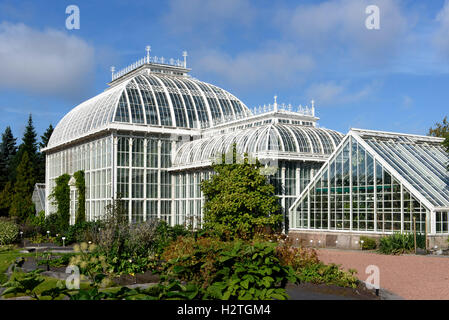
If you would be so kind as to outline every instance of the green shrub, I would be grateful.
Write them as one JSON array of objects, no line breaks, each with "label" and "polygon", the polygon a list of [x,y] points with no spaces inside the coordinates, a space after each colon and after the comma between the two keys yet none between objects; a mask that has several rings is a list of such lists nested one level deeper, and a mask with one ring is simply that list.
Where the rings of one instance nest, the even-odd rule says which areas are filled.
[{"label": "green shrub", "polygon": [[251,242],[244,242],[240,240],[225,242],[215,238],[201,238],[197,239],[181,237],[167,248],[163,255],[167,261],[164,272],[170,276],[201,286],[205,299],[216,299],[225,300],[232,299],[247,300],[288,299],[285,287],[288,281],[296,283],[297,279],[293,270],[290,266],[283,266],[276,254],[276,243],[255,241]]},{"label": "green shrub", "polygon": [[319,259],[315,250],[311,248],[295,247],[291,245],[291,241],[284,241],[283,243],[277,246],[276,251],[277,256],[282,264],[290,266],[296,271],[300,270],[307,266],[312,265],[319,263]]},{"label": "green shrub", "polygon": [[263,167],[259,161],[251,163],[246,155],[242,162],[237,161],[236,145],[232,150],[233,163],[226,163],[226,156],[222,155],[222,160],[212,166],[216,174],[209,180],[202,180],[201,189],[205,198],[204,209],[204,219],[203,228],[216,231],[221,237],[231,239],[238,238],[251,240],[257,232],[279,229],[283,219],[279,199],[275,194],[275,187],[268,182],[267,177],[260,173]]},{"label": "green shrub", "polygon": [[74,243],[78,243],[92,241],[94,240],[94,234],[98,229],[101,223],[97,222],[88,222],[82,221],[84,222],[77,222],[76,224],[69,226],[66,230],[59,233],[58,244],[62,245],[62,236],[66,237],[64,244],[69,245]]},{"label": "green shrub", "polygon": [[19,233],[19,228],[15,223],[10,220],[4,218],[0,218],[0,245],[7,245],[13,243],[17,240]]},{"label": "green shrub", "polygon": [[[92,242],[98,245],[98,247],[95,254],[105,256],[107,262],[111,267],[113,273],[121,274],[140,273],[155,268],[159,261],[159,257],[167,246],[180,235],[185,235],[189,232],[182,226],[171,227],[165,222],[157,220],[149,220],[145,222],[132,224],[129,223],[126,215],[120,213],[122,210],[120,202],[116,201],[113,205],[109,207],[107,217],[92,228]],[[83,226],[89,225],[89,223],[79,224]],[[84,241],[88,240],[86,237]]]},{"label": "green shrub", "polygon": [[307,265],[304,268],[300,269],[298,275],[301,282],[308,282],[316,284],[330,284],[343,287],[349,287],[356,288],[359,282],[357,278],[353,275],[357,272],[355,270],[351,270],[348,272],[343,271],[340,266],[335,264],[331,264],[327,265],[321,262]]},{"label": "green shrub", "polygon": [[37,265],[47,265],[47,264],[52,267],[64,267],[69,265],[70,261],[75,254],[73,253],[68,253],[66,254],[62,254],[61,256],[54,258],[50,258],[47,262],[47,259],[38,260]]},{"label": "green shrub", "polygon": [[[379,246],[379,252],[385,254],[400,254],[408,252],[414,251],[414,233],[394,233],[394,234],[386,236],[380,239]],[[417,241],[417,248],[425,248],[425,235],[417,233],[416,237]]]},{"label": "green shrub", "polygon": [[364,236],[361,236],[360,239],[360,243],[362,250],[375,250],[377,247],[377,243],[376,239]]},{"label": "green shrub", "polygon": [[286,241],[277,246],[277,255],[283,265],[291,266],[296,273],[301,282],[308,282],[316,284],[329,284],[345,287],[349,287],[356,288],[359,282],[354,275],[354,271],[345,272],[338,266],[333,264],[327,265],[319,261],[316,251],[310,248],[294,247],[291,245],[291,241]]}]

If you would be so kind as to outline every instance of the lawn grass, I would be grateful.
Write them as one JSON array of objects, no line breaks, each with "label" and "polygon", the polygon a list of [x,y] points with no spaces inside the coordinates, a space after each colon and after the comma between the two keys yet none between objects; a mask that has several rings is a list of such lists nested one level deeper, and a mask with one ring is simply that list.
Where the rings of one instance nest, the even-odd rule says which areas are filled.
[{"label": "lawn grass", "polygon": [[[43,282],[35,288],[34,292],[38,295],[45,291],[56,287],[58,282],[61,281],[64,283],[66,282],[63,280],[45,276],[41,276],[44,280],[44,282]],[[7,299],[15,297],[19,297],[24,296],[26,295],[22,293],[18,294],[7,294],[2,297],[6,299]],[[80,289],[87,289],[91,288],[90,284],[86,282],[81,282],[80,285]],[[38,297],[42,300],[49,300],[52,298],[48,297]],[[61,300],[66,296],[62,295],[61,295],[54,300]]]},{"label": "lawn grass", "polygon": [[4,283],[8,278],[7,278],[6,274],[5,274],[8,269],[8,267],[19,257],[23,257],[30,256],[33,254],[28,254],[20,253],[18,249],[14,249],[12,250],[0,252],[0,284]]}]

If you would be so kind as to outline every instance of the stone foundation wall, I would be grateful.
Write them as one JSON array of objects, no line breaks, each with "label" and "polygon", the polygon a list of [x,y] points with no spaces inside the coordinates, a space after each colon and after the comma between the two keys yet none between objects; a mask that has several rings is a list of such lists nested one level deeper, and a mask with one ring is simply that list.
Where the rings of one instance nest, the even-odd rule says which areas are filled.
[{"label": "stone foundation wall", "polygon": [[[373,234],[367,234],[348,232],[313,231],[303,231],[291,230],[288,234],[289,238],[292,239],[294,244],[298,246],[322,248],[337,248],[344,249],[361,250],[360,239],[361,236],[378,239],[385,235]],[[434,236],[428,235],[428,249],[432,249],[436,246],[440,249],[446,249],[449,247],[448,236]]]}]

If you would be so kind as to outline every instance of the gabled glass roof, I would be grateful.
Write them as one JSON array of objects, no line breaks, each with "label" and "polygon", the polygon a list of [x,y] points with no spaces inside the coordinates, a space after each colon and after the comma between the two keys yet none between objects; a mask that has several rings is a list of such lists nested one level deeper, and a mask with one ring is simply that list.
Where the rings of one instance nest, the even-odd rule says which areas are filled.
[{"label": "gabled glass roof", "polygon": [[361,137],[379,156],[399,173],[403,179],[409,183],[431,203],[435,207],[449,207],[449,174],[447,167],[449,160],[449,156],[441,144],[443,139],[409,135],[383,133],[360,130],[354,130],[355,134]]},{"label": "gabled glass roof", "polygon": [[332,152],[338,145],[342,139],[343,135],[335,131],[327,129],[289,124],[285,124],[275,123],[246,129],[201,139],[190,142],[184,144],[178,149],[174,159],[173,166],[189,166],[202,163],[209,163],[221,155],[230,151],[235,142],[238,154],[242,154],[247,153],[253,156],[261,155],[261,153],[274,155],[279,158],[304,155],[314,157],[324,157]]},{"label": "gabled glass roof", "polygon": [[57,125],[48,144],[48,149],[87,135],[112,123],[117,123],[139,125],[199,129],[212,127],[219,124],[247,117],[252,113],[241,101],[227,91],[210,84],[185,76],[177,76],[154,73],[144,70],[127,80],[117,84],[95,97],[84,102],[69,112]]},{"label": "gabled glass roof", "polygon": [[[343,149],[347,145],[350,138],[357,142],[367,153],[367,157],[372,159],[383,167],[415,197],[425,204],[429,210],[444,211],[449,211],[449,173],[447,167],[449,160],[449,155],[441,144],[444,139],[431,137],[374,131],[355,129],[351,129],[338,149],[333,153],[300,196],[290,208],[291,210],[306,200],[308,190],[321,179],[322,175],[326,176],[329,165],[333,163],[336,157],[340,157]],[[374,161],[371,160],[371,167]]]}]

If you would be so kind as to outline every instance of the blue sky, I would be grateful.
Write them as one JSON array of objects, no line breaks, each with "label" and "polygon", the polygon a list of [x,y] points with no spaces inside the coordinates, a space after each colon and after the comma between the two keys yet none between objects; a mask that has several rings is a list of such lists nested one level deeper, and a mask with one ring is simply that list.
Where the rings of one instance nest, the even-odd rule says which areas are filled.
[{"label": "blue sky", "polygon": [[[146,44],[152,46],[152,55],[179,58],[183,50],[189,51],[188,64],[195,78],[218,85],[234,94],[250,107],[271,102],[276,93],[279,102],[307,105],[314,98],[320,125],[346,133],[350,127],[420,134],[426,134],[428,129],[449,113],[449,3],[443,0],[421,1],[394,0],[264,1],[237,0],[215,1],[198,0],[134,1],[42,1],[0,0],[0,131],[10,124],[16,137],[22,136],[28,114],[32,113],[39,136],[51,122],[54,126],[73,107],[105,89],[110,78],[110,66],[123,67],[144,56]],[[380,30],[369,30],[365,27],[366,5],[378,5],[380,12]],[[73,4],[80,8],[80,30],[66,30],[66,6]]]}]

